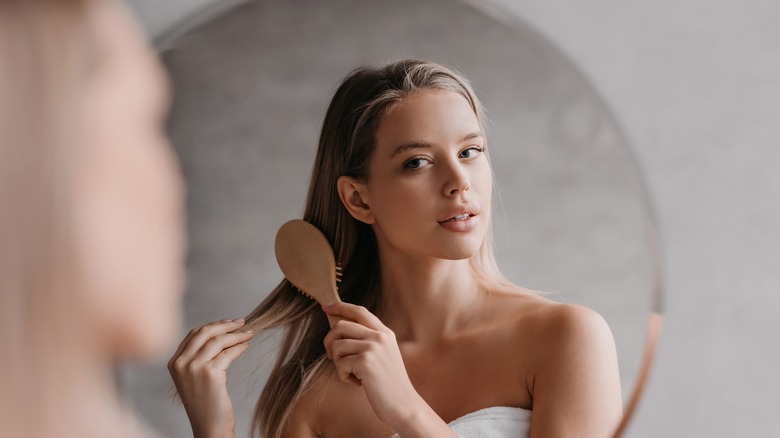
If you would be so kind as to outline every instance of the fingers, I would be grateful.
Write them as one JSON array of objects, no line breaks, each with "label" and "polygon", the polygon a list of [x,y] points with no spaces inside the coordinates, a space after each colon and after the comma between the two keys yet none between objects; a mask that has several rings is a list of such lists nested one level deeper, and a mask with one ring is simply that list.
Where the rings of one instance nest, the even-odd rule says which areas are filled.
[{"label": "fingers", "polygon": [[[198,331],[201,327],[197,327],[190,330],[180,344],[177,349],[173,356],[174,358],[179,356],[184,349],[185,349],[188,344],[190,340]],[[230,319],[225,319],[213,322],[206,325],[215,324],[219,322],[224,323],[230,322]]]},{"label": "fingers", "polygon": [[223,322],[225,320],[210,323],[192,330],[190,332],[180,346],[181,351],[178,355],[181,359],[188,362],[192,360],[195,356],[208,341],[213,338],[236,330],[245,324],[243,319],[236,319]]},{"label": "fingers", "polygon": [[245,342],[247,342],[253,338],[254,334],[252,331],[242,331],[240,332],[234,332],[221,335],[209,339],[191,360],[193,364],[198,365],[212,360],[220,354],[224,350]]},{"label": "fingers", "polygon": [[374,315],[364,307],[344,302],[339,302],[327,306],[323,306],[323,310],[329,315],[340,316],[348,319],[375,330],[387,330],[386,326]]},{"label": "fingers", "polygon": [[323,341],[325,346],[328,357],[332,359],[331,346],[334,341],[344,338],[355,339],[365,339],[372,338],[376,332],[358,323],[347,320],[338,321],[325,337]]},{"label": "fingers", "polygon": [[337,339],[341,337],[345,337],[356,338],[364,336],[370,333],[374,333],[376,331],[357,322],[345,319],[338,321],[325,337],[326,341],[329,338]]},{"label": "fingers", "polygon": [[227,370],[228,366],[237,358],[247,350],[249,346],[249,342],[247,340],[246,342],[242,342],[225,349],[215,357],[213,362],[215,367],[221,370]]},{"label": "fingers", "polygon": [[361,359],[360,356],[354,355],[350,355],[335,361],[334,362],[339,379],[345,382],[358,385],[361,385],[360,372],[358,368]]},{"label": "fingers", "polygon": [[348,339],[340,339],[333,342],[331,349],[332,353],[332,359],[335,360],[358,354],[372,347],[371,346],[370,342],[360,340]]},{"label": "fingers", "polygon": [[371,372],[380,373],[379,365],[395,360],[395,355],[403,368],[394,333],[387,327],[374,315],[364,307],[342,302],[323,307],[328,317],[339,317],[344,318],[336,323],[325,337],[324,342],[328,357],[333,360],[339,379],[345,382],[363,386],[365,378],[370,378]]},{"label": "fingers", "polygon": [[169,371],[192,424],[193,431],[203,431],[216,436],[234,436],[235,420],[231,399],[227,389],[227,369],[233,361],[246,351],[254,334],[244,324],[243,319],[216,321],[194,329],[189,332],[168,364]]}]

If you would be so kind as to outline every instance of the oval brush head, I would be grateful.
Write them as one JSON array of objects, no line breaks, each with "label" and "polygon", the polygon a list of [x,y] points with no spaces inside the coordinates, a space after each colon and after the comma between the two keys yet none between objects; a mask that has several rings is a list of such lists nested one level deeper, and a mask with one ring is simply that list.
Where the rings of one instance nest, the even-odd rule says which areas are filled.
[{"label": "oval brush head", "polygon": [[[275,243],[275,252],[277,261],[286,278],[301,292],[317,301],[320,305],[340,302],[336,283],[340,280],[340,267],[336,266],[332,248],[324,235],[314,225],[302,220],[291,220],[282,225],[276,234]],[[328,316],[331,327],[339,319]]]}]

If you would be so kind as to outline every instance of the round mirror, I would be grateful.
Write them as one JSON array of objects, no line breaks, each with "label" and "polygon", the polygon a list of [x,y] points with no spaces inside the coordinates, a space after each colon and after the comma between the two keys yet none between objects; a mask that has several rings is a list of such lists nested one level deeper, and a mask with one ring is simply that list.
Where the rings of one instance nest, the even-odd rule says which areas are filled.
[{"label": "round mirror", "polygon": [[[528,288],[553,292],[551,299],[588,306],[603,315],[612,329],[617,345],[626,418],[630,417],[641,389],[658,332],[661,286],[653,216],[641,175],[626,139],[593,87],[560,51],[527,25],[494,8],[483,10],[468,3],[451,0],[381,2],[361,0],[314,1],[265,0],[219,4],[176,27],[157,41],[173,79],[175,98],[169,128],[187,182],[190,248],[189,265],[190,280],[185,302],[187,328],[221,318],[244,316],[283,278],[274,258],[273,244],[276,231],[287,220],[301,216],[322,118],[337,84],[351,69],[364,64],[377,65],[408,56],[435,61],[460,71],[470,79],[490,118],[488,133],[496,183],[494,230],[498,263],[510,281]],[[191,433],[184,410],[168,400],[170,380],[163,363],[121,370],[121,382],[143,416],[166,436],[184,436]],[[276,338],[256,339],[253,348],[231,367],[229,385],[237,413],[237,436],[246,435],[252,410],[272,364]]]}]

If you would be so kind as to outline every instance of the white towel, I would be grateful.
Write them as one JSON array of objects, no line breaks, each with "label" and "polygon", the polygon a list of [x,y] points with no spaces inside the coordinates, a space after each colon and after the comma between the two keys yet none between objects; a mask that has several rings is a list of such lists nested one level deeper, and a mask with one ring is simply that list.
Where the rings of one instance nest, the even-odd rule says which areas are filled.
[{"label": "white towel", "polygon": [[[448,424],[459,438],[509,438],[528,437],[530,433],[531,411],[525,409],[513,407],[496,406],[482,409],[460,417]],[[390,438],[401,438],[397,434]]]}]

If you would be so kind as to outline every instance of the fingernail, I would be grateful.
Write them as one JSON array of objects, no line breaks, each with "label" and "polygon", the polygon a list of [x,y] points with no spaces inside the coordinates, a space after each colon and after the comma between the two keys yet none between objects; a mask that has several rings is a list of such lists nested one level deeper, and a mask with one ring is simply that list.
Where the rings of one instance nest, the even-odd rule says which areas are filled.
[{"label": "fingernail", "polygon": [[245,319],[241,318],[235,318],[237,319],[233,319],[232,322],[237,323],[241,322]]},{"label": "fingernail", "polygon": [[228,318],[221,320],[220,322],[226,323],[227,322],[231,322],[231,319],[226,319]]},{"label": "fingernail", "polygon": [[245,330],[244,333],[251,334],[253,333],[253,330],[249,329],[251,330]]}]

